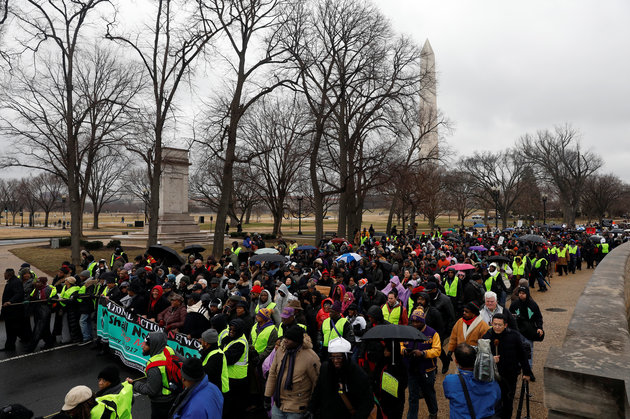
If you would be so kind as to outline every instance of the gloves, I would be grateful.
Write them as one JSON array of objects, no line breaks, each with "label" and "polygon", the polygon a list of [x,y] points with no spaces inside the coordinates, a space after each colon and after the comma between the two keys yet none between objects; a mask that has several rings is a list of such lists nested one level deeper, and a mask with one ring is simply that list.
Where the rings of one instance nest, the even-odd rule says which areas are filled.
[{"label": "gloves", "polygon": [[264,403],[263,401],[264,408],[266,411],[270,411],[272,407],[271,398],[272,397],[264,397]]}]

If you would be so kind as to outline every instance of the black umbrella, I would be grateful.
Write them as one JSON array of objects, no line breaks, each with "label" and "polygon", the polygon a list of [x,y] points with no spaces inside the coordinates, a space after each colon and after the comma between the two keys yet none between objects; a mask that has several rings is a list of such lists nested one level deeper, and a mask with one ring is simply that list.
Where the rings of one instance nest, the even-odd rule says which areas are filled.
[{"label": "black umbrella", "polygon": [[[386,325],[379,325],[372,328],[365,333],[361,338],[363,340],[391,340],[392,344],[392,353],[395,353],[395,341],[426,341],[430,340],[425,335],[417,329],[411,326],[392,324],[388,324]],[[394,361],[392,358],[392,363],[394,366]]]},{"label": "black umbrella", "polygon": [[202,246],[197,244],[193,244],[188,246],[183,249],[183,253],[190,254],[195,254],[204,252],[206,249]]},{"label": "black umbrella", "polygon": [[519,241],[526,241],[535,243],[546,244],[548,243],[547,239],[538,235],[528,234],[518,238]]},{"label": "black umbrella", "polygon": [[268,262],[272,263],[277,262],[283,262],[281,263],[287,262],[287,261],[286,257],[278,254],[258,254],[260,255],[255,255],[250,258],[250,261],[258,262],[256,261],[264,262]]},{"label": "black umbrella", "polygon": [[618,234],[620,233],[624,233],[624,230],[617,228],[609,230],[610,233]]},{"label": "black umbrella", "polygon": [[161,245],[153,245],[148,248],[147,252],[154,258],[162,260],[162,264],[167,264],[165,265],[172,266],[176,265],[180,266],[185,263],[183,258],[173,249],[169,247]]},{"label": "black umbrella", "polygon": [[508,257],[498,255],[500,256],[492,256],[487,258],[486,261],[489,262],[499,262],[510,263],[510,259]]},{"label": "black umbrella", "polygon": [[427,341],[428,339],[424,334],[417,329],[411,326],[392,324],[385,325],[379,325],[372,328],[365,333],[361,338],[363,340],[384,340],[407,341]]},{"label": "black umbrella", "polygon": [[603,237],[598,235],[593,235],[589,237],[589,239],[590,241],[596,243],[601,243],[601,239],[603,239]]}]

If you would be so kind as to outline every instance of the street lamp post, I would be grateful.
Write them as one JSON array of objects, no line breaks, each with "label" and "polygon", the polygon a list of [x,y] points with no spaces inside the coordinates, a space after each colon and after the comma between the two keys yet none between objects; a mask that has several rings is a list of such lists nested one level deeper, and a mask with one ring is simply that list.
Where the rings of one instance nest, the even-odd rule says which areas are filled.
[{"label": "street lamp post", "polygon": [[303,197],[299,197],[297,198],[298,202],[298,214],[299,224],[298,235],[302,235],[303,234],[301,228],[301,213],[302,203]]},{"label": "street lamp post", "polygon": [[62,195],[61,199],[62,201],[62,228],[65,229],[66,229],[65,215],[65,205],[67,198],[67,196],[66,195]]},{"label": "street lamp post", "polygon": [[5,222],[7,223],[4,225],[8,227],[8,207],[5,207],[4,211],[5,213]]},{"label": "street lamp post", "polygon": [[20,227],[22,228],[24,227],[23,218],[23,210],[24,209],[20,208],[21,225]]},{"label": "street lamp post", "polygon": [[548,197],[546,194],[542,194],[543,210],[543,225],[546,225],[546,204]]},{"label": "street lamp post", "polygon": [[498,203],[500,192],[500,191],[498,187],[492,187],[491,189],[494,201],[495,201],[495,228],[498,229]]}]

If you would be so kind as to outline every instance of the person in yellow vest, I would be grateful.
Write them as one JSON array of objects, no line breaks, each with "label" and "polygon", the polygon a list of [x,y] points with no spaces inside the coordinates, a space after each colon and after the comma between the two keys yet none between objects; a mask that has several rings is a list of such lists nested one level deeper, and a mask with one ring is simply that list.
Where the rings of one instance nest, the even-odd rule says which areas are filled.
[{"label": "person in yellow vest", "polygon": [[568,275],[568,267],[567,269],[569,255],[568,246],[563,242],[558,249],[557,254],[558,258],[557,263],[557,267],[558,275],[561,276],[564,274]]},{"label": "person in yellow vest", "polygon": [[322,352],[320,355],[325,359],[328,355],[328,345],[331,340],[337,338],[342,337],[353,344],[355,341],[353,330],[349,322],[342,315],[342,305],[340,301],[335,301],[330,308],[330,316],[323,321],[318,340],[322,343]]},{"label": "person in yellow vest", "polygon": [[36,304],[32,304],[30,308],[34,318],[34,326],[31,339],[26,349],[27,352],[33,352],[39,343],[40,339],[43,339],[45,343],[44,350],[54,346],[55,340],[50,331],[51,305],[43,301],[49,300],[57,294],[56,288],[47,285],[48,277],[40,277],[35,284],[35,287],[28,298],[31,302],[38,301]]},{"label": "person in yellow vest", "polygon": [[[463,289],[465,273],[461,271],[457,272],[452,268],[448,268],[446,275],[443,279],[442,282],[445,292],[444,292],[450,299],[456,313],[459,315],[462,311],[464,303],[463,298]],[[460,273],[464,275],[460,278]]]},{"label": "person in yellow vest", "polygon": [[[133,397],[132,385],[126,382],[121,382],[119,375],[119,370],[113,366],[109,366],[101,370],[97,376],[99,389],[94,395],[97,402],[101,401],[105,406],[104,411],[109,413],[109,418],[124,419],[131,419],[131,409]],[[100,411],[102,407],[98,407],[96,411],[90,413],[96,413]]]},{"label": "person in yellow vest", "polygon": [[229,333],[222,341],[222,349],[225,355],[227,364],[230,390],[226,395],[224,407],[224,417],[228,418],[237,418],[245,414],[245,409],[248,405],[242,401],[248,396],[248,382],[247,378],[249,345],[245,333],[245,323],[240,319],[235,319],[229,322]]},{"label": "person in yellow vest", "polygon": [[262,364],[266,358],[273,351],[278,335],[276,328],[271,317],[271,311],[267,308],[261,308],[255,316],[256,323],[252,326],[250,336],[251,345],[252,345],[258,354],[259,358],[258,364]]},{"label": "person in yellow vest", "polygon": [[408,317],[406,308],[402,305],[400,301],[398,300],[396,291],[393,290],[388,293],[387,297],[387,301],[381,308],[383,314],[384,320],[392,324],[408,325]]},{"label": "person in yellow vest", "polygon": [[553,275],[556,271],[556,265],[558,258],[558,246],[557,248],[555,241],[549,249],[548,248],[549,262],[548,277],[553,279]]},{"label": "person in yellow vest", "polygon": [[514,279],[517,281],[524,277],[525,271],[525,262],[524,262],[521,254],[519,252],[519,255],[515,257],[513,262],[512,263],[512,268]]},{"label": "person in yellow vest", "polygon": [[159,366],[158,363],[167,361],[167,354],[174,355],[173,349],[167,346],[167,336],[162,332],[151,332],[146,337],[142,347],[142,354],[145,356],[150,356],[145,369],[146,379],[140,380],[134,382],[131,378],[127,377],[126,381],[133,385],[133,392],[148,396],[151,403],[151,418],[166,419],[177,394],[171,388],[166,371],[166,366]]},{"label": "person in yellow vest", "polygon": [[577,263],[578,250],[578,246],[575,242],[575,240],[570,240],[570,242],[568,246],[567,245],[568,261],[568,271],[573,274],[575,274]]},{"label": "person in yellow vest", "polygon": [[[80,316],[77,298],[80,287],[76,285],[76,279],[73,277],[67,277],[62,288],[60,293],[57,294],[62,310],[58,312],[55,321],[53,335],[56,336],[61,335],[62,328],[62,324],[60,315],[66,317],[66,319],[72,342],[77,343],[82,341],[82,334],[80,328]],[[57,321],[58,317],[60,321]]]},{"label": "person in yellow vest", "polygon": [[200,352],[201,356],[203,369],[207,376],[209,381],[217,386],[225,395],[229,390],[229,380],[227,368],[227,363],[223,351],[219,348],[218,341],[218,332],[214,329],[209,329],[202,333],[200,341],[202,348]]},{"label": "person in yellow vest", "polygon": [[130,384],[125,383],[121,386],[122,390],[120,394],[97,397],[95,395],[89,387],[82,385],[74,387],[66,394],[64,404],[60,411],[68,417],[76,418],[127,419],[131,419],[131,399],[133,395]]}]

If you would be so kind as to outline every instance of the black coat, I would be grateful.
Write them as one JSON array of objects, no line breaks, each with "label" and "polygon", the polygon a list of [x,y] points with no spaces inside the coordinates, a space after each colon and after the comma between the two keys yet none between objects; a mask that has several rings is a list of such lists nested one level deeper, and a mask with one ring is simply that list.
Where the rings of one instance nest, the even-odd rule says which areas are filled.
[{"label": "black coat", "polygon": [[437,309],[440,313],[445,326],[445,331],[446,335],[450,335],[452,328],[457,320],[455,314],[454,308],[452,304],[451,299],[447,296],[438,291],[436,296],[432,296],[431,302],[430,304]]},{"label": "black coat", "polygon": [[[346,419],[350,418],[359,419],[367,418],[374,405],[369,377],[356,363],[347,360],[341,372],[337,372],[331,362],[322,363],[317,383],[311,401],[314,418],[341,419]],[[355,415],[351,415],[338,393],[340,381],[344,387],[347,396],[351,404],[356,411]]]},{"label": "black coat", "polygon": [[520,332],[528,339],[533,341],[540,340],[536,332],[539,329],[543,330],[543,318],[540,310],[536,302],[533,301],[529,296],[529,289],[528,291],[528,297],[522,302],[519,298],[511,304],[509,310],[514,316]]},{"label": "black coat", "polygon": [[[9,302],[13,304],[22,303],[25,299],[23,286],[21,280],[15,276],[9,278],[5,287],[2,297],[2,305],[7,302]],[[23,315],[23,305],[12,307],[3,307],[1,313],[4,318],[17,318]]]},{"label": "black coat", "polygon": [[497,335],[491,327],[482,338],[490,340],[490,344],[493,355],[497,355],[497,348],[494,343],[495,338],[499,340],[498,349],[498,354],[500,357],[497,367],[500,375],[511,376],[518,375],[522,368],[524,375],[531,376],[532,372],[528,362],[527,356],[521,339],[518,333],[507,328],[501,333]]}]

